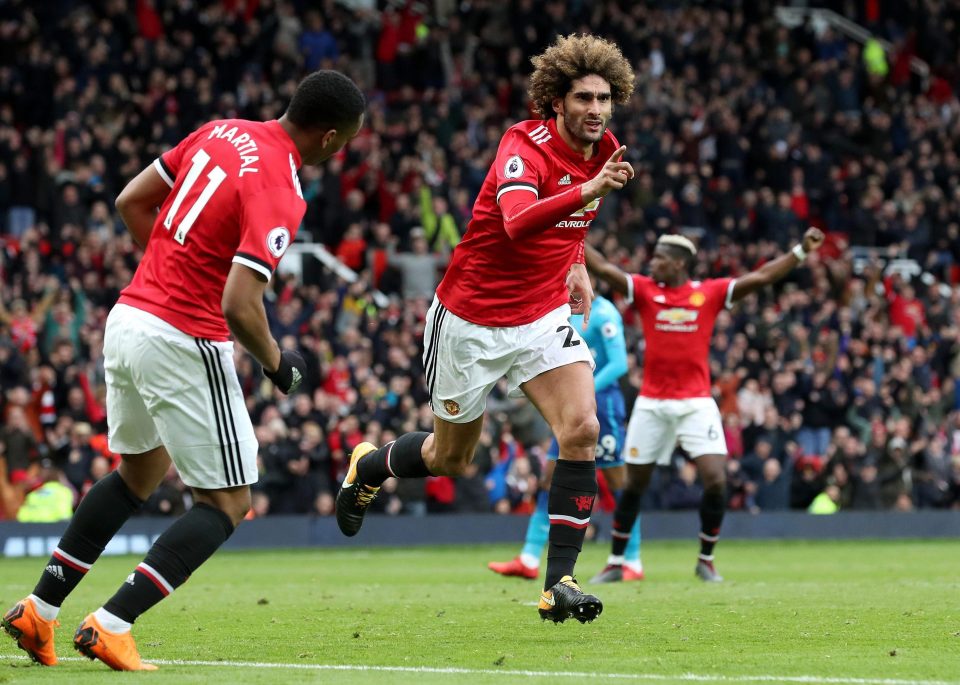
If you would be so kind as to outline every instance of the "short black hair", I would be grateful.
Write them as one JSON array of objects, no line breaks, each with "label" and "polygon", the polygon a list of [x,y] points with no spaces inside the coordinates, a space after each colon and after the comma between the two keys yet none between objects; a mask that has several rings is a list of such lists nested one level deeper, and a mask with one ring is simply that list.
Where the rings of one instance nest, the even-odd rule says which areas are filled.
[{"label": "short black hair", "polygon": [[301,129],[338,129],[354,124],[364,112],[366,103],[364,95],[353,81],[342,73],[330,70],[318,70],[305,77],[298,85],[286,112],[287,119]]}]

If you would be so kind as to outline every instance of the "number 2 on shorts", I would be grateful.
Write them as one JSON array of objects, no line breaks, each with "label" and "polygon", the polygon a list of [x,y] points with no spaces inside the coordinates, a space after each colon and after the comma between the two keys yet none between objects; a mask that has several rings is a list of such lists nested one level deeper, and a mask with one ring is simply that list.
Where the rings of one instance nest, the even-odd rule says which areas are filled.
[{"label": "number 2 on shorts", "polygon": [[566,331],[566,337],[562,346],[564,348],[580,345],[580,339],[573,340],[573,327],[569,325],[558,326],[556,333]]}]

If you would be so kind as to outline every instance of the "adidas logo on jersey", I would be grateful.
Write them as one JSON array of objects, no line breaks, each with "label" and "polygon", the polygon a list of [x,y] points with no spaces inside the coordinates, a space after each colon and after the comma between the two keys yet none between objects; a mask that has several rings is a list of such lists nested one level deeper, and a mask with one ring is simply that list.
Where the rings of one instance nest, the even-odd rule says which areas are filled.
[{"label": "adidas logo on jersey", "polygon": [[61,566],[54,564],[48,564],[44,570],[49,573],[55,577],[58,580],[65,582],[65,577]]},{"label": "adidas logo on jersey", "polygon": [[569,174],[565,174],[558,182],[558,185],[564,186],[565,185],[569,185],[572,183],[571,178]]}]

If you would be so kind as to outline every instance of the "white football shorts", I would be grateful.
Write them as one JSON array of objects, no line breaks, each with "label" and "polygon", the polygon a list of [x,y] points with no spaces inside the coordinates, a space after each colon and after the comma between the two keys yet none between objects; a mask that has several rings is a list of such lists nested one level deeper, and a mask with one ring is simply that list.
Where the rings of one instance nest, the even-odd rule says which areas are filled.
[{"label": "white football shorts", "polygon": [[650,464],[669,465],[672,453],[678,443],[692,459],[709,454],[726,455],[727,451],[720,411],[715,401],[709,397],[682,399],[655,399],[637,396],[628,424],[623,456],[626,464]]},{"label": "white football shorts", "polygon": [[112,451],[122,454],[139,454],[164,445],[186,485],[205,489],[219,489],[254,483],[258,480],[257,459],[258,444],[234,367],[232,342],[215,342],[190,336],[150,313],[119,303],[109,313],[104,338],[104,354],[107,395],[108,443]]},{"label": "white football shorts", "polygon": [[570,305],[563,305],[531,323],[513,327],[486,327],[466,321],[451,312],[435,297],[426,317],[423,360],[432,409],[436,416],[454,423],[468,423],[483,415],[487,396],[500,378],[506,376],[511,396],[522,394],[520,388],[522,384],[551,369],[582,361],[594,366],[594,360],[580,333],[568,320],[571,314]]}]

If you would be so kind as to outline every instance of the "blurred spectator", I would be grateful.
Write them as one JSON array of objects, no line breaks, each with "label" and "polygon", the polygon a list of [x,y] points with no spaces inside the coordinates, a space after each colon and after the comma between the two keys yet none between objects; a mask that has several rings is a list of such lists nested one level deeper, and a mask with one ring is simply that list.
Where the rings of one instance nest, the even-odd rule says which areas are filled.
[{"label": "blurred spectator", "polygon": [[76,492],[62,482],[63,475],[51,459],[43,459],[40,463],[36,485],[28,492],[24,501],[17,514],[17,521],[28,523],[51,523],[70,519],[73,513],[74,503]]},{"label": "blurred spectator", "polygon": [[430,252],[425,230],[420,227],[414,227],[410,232],[411,252],[395,252],[389,255],[389,262],[401,270],[402,294],[405,299],[432,299],[439,281],[438,268],[446,264],[446,258]]},{"label": "blurred spectator", "polygon": [[785,471],[779,461],[774,458],[768,458],[762,464],[762,479],[758,485],[754,499],[757,510],[765,511],[787,510],[790,505],[790,477],[789,472]]},{"label": "blurred spectator", "polygon": [[[946,29],[914,50],[933,70],[929,85],[911,77],[907,48],[884,57],[872,41],[861,49],[831,30],[785,29],[765,3],[549,3],[549,17],[533,3],[387,4],[381,9],[346,3],[249,2],[227,11],[221,3],[17,2],[0,9],[6,40],[0,82],[0,407],[9,501],[17,500],[43,454],[55,459],[81,491],[114,464],[104,444],[102,330],[106,316],[141,256],[112,209],[117,190],[186,132],[217,115],[267,119],[280,115],[298,79],[313,67],[341,69],[361,81],[370,101],[366,127],[328,167],[300,172],[308,209],[300,234],[323,244],[359,275],[351,284],[306,257],[286,256],[297,275],[277,274],[265,301],[274,335],[309,358],[307,391],[288,399],[275,395],[239,347],[238,370],[262,444],[257,516],[300,510],[326,516],[349,449],[370,432],[381,438],[431,421],[420,358],[424,315],[448,256],[466,230],[472,204],[504,128],[527,115],[525,63],[559,32],[585,29],[615,39],[637,69],[637,99],[616,111],[612,122],[639,174],[592,228],[588,239],[629,272],[641,271],[658,234],[686,227],[699,241],[696,277],[740,274],[765,262],[810,223],[828,232],[828,246],[779,288],[751,297],[719,319],[710,362],[733,456],[743,455],[730,496],[746,509],[788,488],[791,508],[804,511],[829,483],[837,502],[874,506],[895,510],[960,506],[960,109],[957,36]],[[454,484],[456,510],[523,509],[522,483],[537,472],[544,426],[526,404],[493,395],[476,472]],[[905,36],[956,23],[950,3],[905,4],[891,21],[872,25],[877,37],[904,47]],[[427,508],[424,482],[412,482],[383,495],[382,512],[421,514]],[[623,386],[629,403],[639,387],[645,338],[626,310],[630,373]],[[697,485],[660,478],[648,501],[672,504]],[[495,26],[512,26],[507,47]],[[391,295],[386,307],[371,286]]]},{"label": "blurred spectator", "polygon": [[704,488],[697,482],[697,470],[692,461],[683,460],[679,468],[670,482],[663,497],[663,505],[665,509],[679,510],[684,509],[696,509],[700,507]]}]

